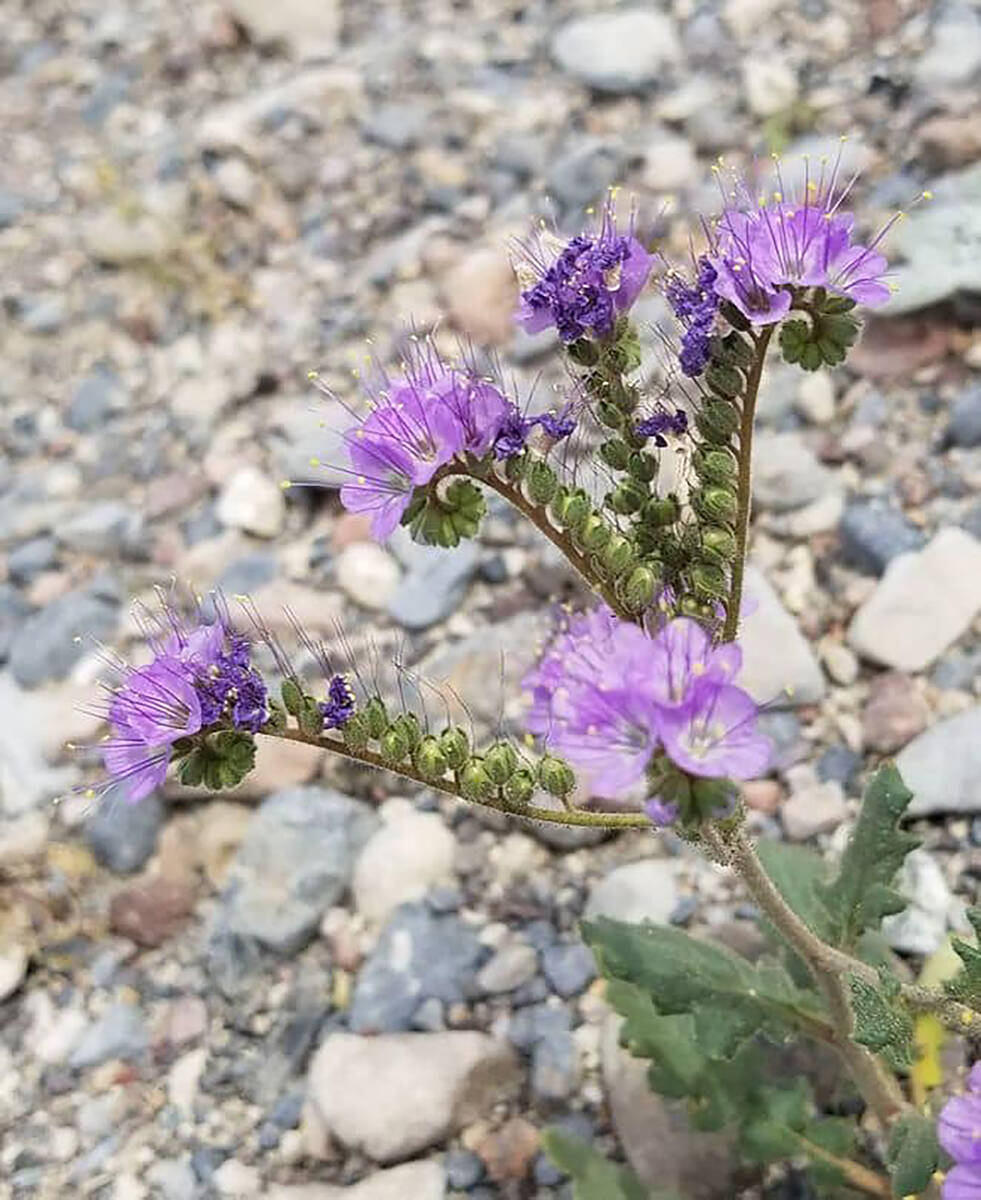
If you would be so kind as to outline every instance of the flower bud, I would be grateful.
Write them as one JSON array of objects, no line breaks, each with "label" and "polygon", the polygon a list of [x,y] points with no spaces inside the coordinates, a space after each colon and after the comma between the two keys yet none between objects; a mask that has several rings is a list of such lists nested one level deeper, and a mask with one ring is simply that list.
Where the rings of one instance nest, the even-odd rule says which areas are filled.
[{"label": "flower bud", "polygon": [[590,512],[590,502],[586,493],[581,489],[569,489],[563,486],[559,488],[549,507],[550,513],[561,527],[575,530]]},{"label": "flower bud", "polygon": [[672,525],[680,518],[680,505],[677,498],[673,493],[665,497],[651,499],[644,505],[641,515],[644,524],[650,528],[660,528]]},{"label": "flower bud", "polygon": [[699,816],[705,818],[726,819],[732,815],[738,799],[738,792],[734,783],[730,779],[698,778],[691,782],[692,801]]},{"label": "flower bud", "polygon": [[514,773],[518,766],[518,757],[514,748],[510,743],[503,741],[498,741],[484,754],[483,765],[488,776],[495,785],[503,785]]},{"label": "flower bud", "polygon": [[728,300],[721,300],[719,307],[719,312],[734,329],[743,332],[749,332],[752,327],[750,320],[742,313],[743,312]]},{"label": "flower bud", "polygon": [[538,765],[538,780],[542,788],[551,795],[563,799],[572,793],[575,787],[575,776],[571,767],[562,759],[553,755],[545,755]]},{"label": "flower bud", "polygon": [[629,612],[639,613],[649,606],[653,601],[659,577],[650,566],[639,565],[617,581],[617,591]]},{"label": "flower bud", "polygon": [[504,468],[506,477],[513,483],[518,483],[523,479],[530,461],[527,450],[506,459]]},{"label": "flower bud", "polygon": [[525,484],[528,496],[532,503],[539,505],[545,505],[549,503],[557,490],[558,482],[555,473],[544,460],[535,458],[530,462],[525,475]]},{"label": "flower bud", "polygon": [[506,782],[503,787],[503,794],[506,801],[513,805],[525,805],[530,801],[535,791],[535,776],[529,768],[519,768]]},{"label": "flower bud", "polygon": [[614,512],[621,515],[629,514],[637,511],[643,505],[649,494],[648,489],[636,480],[627,479],[605,497],[605,504]]},{"label": "flower bud", "polygon": [[392,727],[396,727],[403,731],[407,739],[409,751],[414,751],[422,739],[422,731],[418,719],[414,713],[406,712],[398,716],[393,723]]},{"label": "flower bud", "polygon": [[592,512],[585,519],[576,534],[576,540],[585,550],[591,553],[600,553],[608,544],[613,534],[613,529],[599,513]]},{"label": "flower bud", "polygon": [[734,560],[737,549],[734,535],[727,529],[723,527],[710,525],[703,528],[701,532],[703,554],[709,559],[718,563],[727,564]]},{"label": "flower bud", "polygon": [[579,365],[589,367],[594,366],[599,360],[599,350],[595,344],[586,338],[581,338],[567,345],[566,350],[570,357]]},{"label": "flower bud", "polygon": [[629,418],[618,405],[609,399],[605,398],[597,401],[595,412],[598,420],[603,426],[619,432],[629,427]]},{"label": "flower bud", "polygon": [[602,566],[613,575],[618,575],[629,567],[634,559],[634,548],[629,539],[619,534],[614,534],[607,543],[600,555]]},{"label": "flower bud", "polygon": [[699,447],[693,456],[693,466],[700,480],[706,483],[717,484],[728,484],[736,478],[737,464],[735,457],[728,449],[712,447]]},{"label": "flower bud", "polygon": [[736,517],[737,505],[735,493],[727,488],[719,486],[707,486],[696,490],[692,497],[692,505],[698,515],[713,523],[725,525],[732,524]]},{"label": "flower bud", "polygon": [[294,716],[298,716],[304,702],[304,695],[298,683],[293,678],[285,678],[282,683],[280,688],[283,704],[287,712]]},{"label": "flower bud", "polygon": [[689,617],[702,623],[710,623],[715,615],[712,605],[689,593],[685,593],[678,598],[677,609],[679,615]]},{"label": "flower bud", "polygon": [[725,356],[723,361],[744,370],[752,365],[755,355],[752,345],[736,331],[732,329],[722,341]]},{"label": "flower bud", "polygon": [[[284,707],[273,699],[269,699],[267,703],[268,711],[268,716],[265,727],[269,732],[282,732],[288,727],[288,716]],[[177,744],[175,743],[175,752],[177,749]]]},{"label": "flower bud", "polygon": [[458,727],[449,727],[440,734],[440,747],[444,755],[448,769],[455,771],[461,768],[468,759],[470,752],[469,738],[465,732]]},{"label": "flower bud", "polygon": [[739,414],[732,405],[724,401],[714,399],[707,402],[696,415],[696,425],[706,440],[714,445],[726,445],[739,426]]},{"label": "flower bud", "polygon": [[739,396],[743,388],[745,381],[741,373],[734,367],[715,362],[711,362],[704,373],[704,380],[711,390],[726,400],[733,400]]},{"label": "flower bud", "polygon": [[701,561],[695,563],[690,570],[691,580],[697,596],[706,599],[719,599],[727,593],[727,579],[725,569],[715,562]]},{"label": "flower bud", "polygon": [[628,468],[629,473],[632,478],[642,483],[650,483],[655,477],[658,470],[658,462],[656,457],[650,454],[641,452],[636,452],[631,455]]},{"label": "flower bud", "polygon": [[403,762],[409,755],[412,749],[408,732],[397,720],[386,729],[379,740],[379,751],[382,758],[388,763],[393,765]]},{"label": "flower bud", "polygon": [[355,712],[340,727],[340,731],[345,744],[353,750],[363,750],[367,748],[371,737],[366,716],[361,712]]},{"label": "flower bud", "polygon": [[620,471],[626,470],[631,458],[631,448],[625,441],[619,438],[611,438],[600,444],[598,451],[600,458],[613,469]]},{"label": "flower bud", "polygon": [[431,735],[427,735],[422,738],[413,755],[413,763],[416,769],[423,778],[431,782],[437,780],[445,774],[447,767],[446,758],[440,746],[439,739]]},{"label": "flower bud", "polygon": [[324,728],[324,717],[319,703],[311,697],[304,697],[303,702],[297,715],[297,721],[300,729],[305,735],[313,737],[320,735]]},{"label": "flower bud", "polygon": [[369,699],[362,710],[370,736],[374,740],[379,739],[388,727],[389,722],[384,702],[378,695]]},{"label": "flower bud", "polygon": [[474,756],[465,765],[459,773],[459,783],[461,794],[464,798],[473,801],[486,801],[494,796],[496,789],[483,764],[483,760],[478,756]]}]

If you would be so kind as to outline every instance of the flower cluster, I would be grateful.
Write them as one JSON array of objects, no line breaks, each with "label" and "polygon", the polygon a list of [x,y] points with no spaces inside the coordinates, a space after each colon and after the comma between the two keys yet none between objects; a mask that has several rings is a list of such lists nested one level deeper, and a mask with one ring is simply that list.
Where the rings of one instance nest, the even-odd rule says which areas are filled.
[{"label": "flower cluster", "polygon": [[854,217],[842,208],[850,185],[840,186],[838,165],[813,180],[807,174],[801,196],[795,200],[786,199],[782,187],[754,201],[746,188],[742,203],[726,207],[714,232],[708,262],[717,274],[713,282],[715,293],[732,303],[755,327],[781,321],[790,309],[793,288],[818,288],[874,308],[888,301],[891,292],[883,280],[887,261],[876,249],[884,230],[867,247],[853,240]]},{"label": "flower cluster", "polygon": [[943,1200],[976,1200],[981,1194],[981,1063],[975,1063],[968,1078],[968,1091],[963,1095],[954,1097],[947,1102],[940,1114],[938,1122],[938,1137],[941,1145],[954,1161],[956,1165],[945,1175],[942,1192]]},{"label": "flower cluster", "polygon": [[343,727],[354,713],[356,704],[355,696],[351,685],[343,675],[336,674],[331,677],[327,690],[328,700],[319,706],[323,716],[323,728],[328,729],[335,729]]},{"label": "flower cluster", "polygon": [[688,284],[680,274],[672,272],[665,285],[665,293],[674,313],[684,326],[679,357],[680,368],[686,376],[693,378],[702,373],[710,360],[710,340],[719,303],[719,296],[715,288],[717,270],[707,258],[703,256],[698,259],[694,283]]},{"label": "flower cluster", "polygon": [[153,657],[148,666],[122,669],[119,685],[113,689],[105,714],[112,731],[102,750],[109,781],[122,784],[132,802],[144,798],[163,782],[177,742],[219,723],[226,728],[255,733],[268,718],[265,683],[250,662],[250,640],[231,631],[223,620],[186,627],[169,611],[170,633],[151,641]]},{"label": "flower cluster", "polygon": [[498,461],[514,457],[525,449],[528,437],[536,427],[540,427],[552,442],[559,442],[570,436],[576,430],[577,422],[572,413],[572,405],[567,405],[559,412],[548,412],[535,417],[524,416],[515,406],[503,425],[494,442],[494,454]]},{"label": "flower cluster", "polygon": [[[771,758],[770,742],[757,730],[758,707],[748,694],[732,682],[741,665],[741,652],[735,644],[713,646],[703,627],[689,618],[674,618],[652,637],[637,625],[620,620],[605,607],[574,618],[553,640],[536,666],[522,681],[532,696],[527,727],[587,774],[594,793],[611,798],[642,779],[659,749],[685,775],[708,779],[749,779],[765,771]],[[664,817],[664,808],[655,806],[654,814]]]},{"label": "flower cluster", "polygon": [[632,219],[626,234],[618,232],[612,194],[604,207],[598,232],[580,234],[564,244],[547,246],[545,236],[540,236],[536,244],[522,246],[522,261],[517,266],[519,277],[524,286],[516,319],[527,332],[535,333],[554,325],[564,343],[572,343],[582,339],[605,339],[613,334],[617,317],[632,306],[648,280],[654,260],[634,235]]},{"label": "flower cluster", "polygon": [[658,447],[663,448],[668,445],[665,435],[670,434],[677,436],[682,436],[689,430],[688,415],[682,409],[677,409],[672,413],[661,410],[635,424],[634,431],[637,436],[645,438],[652,438]]}]

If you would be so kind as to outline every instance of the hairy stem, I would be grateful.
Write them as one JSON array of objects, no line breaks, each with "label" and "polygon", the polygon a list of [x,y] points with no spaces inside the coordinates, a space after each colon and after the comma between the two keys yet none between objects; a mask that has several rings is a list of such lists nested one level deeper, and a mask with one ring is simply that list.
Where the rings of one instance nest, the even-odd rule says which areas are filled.
[{"label": "hairy stem", "polygon": [[634,812],[609,812],[574,809],[555,810],[532,804],[513,804],[496,797],[475,801],[464,796],[455,780],[444,778],[434,781],[425,777],[409,763],[393,765],[371,749],[355,749],[345,744],[341,738],[328,735],[308,735],[297,729],[274,729],[267,726],[259,731],[262,735],[324,748],[349,759],[405,778],[469,803],[475,803],[519,818],[561,825],[611,829],[650,828],[652,824],[645,814]]},{"label": "hairy stem", "polygon": [[893,1193],[889,1180],[885,1177],[852,1160],[841,1158],[794,1131],[793,1136],[800,1146],[802,1152],[814,1161],[822,1163],[835,1168],[851,1186],[869,1195],[887,1198],[892,1197]]},{"label": "hairy stem", "polygon": [[739,441],[737,492],[736,543],[736,554],[733,562],[723,635],[723,641],[732,641],[737,637],[750,523],[752,491],[752,446],[756,405],[767,351],[774,327],[768,326],[755,336],[755,359],[749,371],[742,399]]}]

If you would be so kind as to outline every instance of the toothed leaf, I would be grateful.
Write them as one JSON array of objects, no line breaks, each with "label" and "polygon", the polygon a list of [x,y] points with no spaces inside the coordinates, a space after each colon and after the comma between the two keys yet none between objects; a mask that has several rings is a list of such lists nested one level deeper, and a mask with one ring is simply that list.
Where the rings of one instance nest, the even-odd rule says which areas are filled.
[{"label": "toothed leaf", "polygon": [[611,1162],[585,1142],[567,1135],[554,1126],[543,1131],[541,1140],[543,1148],[555,1165],[573,1180],[573,1200],[683,1200],[677,1193],[661,1190],[651,1193],[628,1168]]},{"label": "toothed leaf", "polygon": [[848,976],[855,1024],[853,1037],[856,1042],[884,1055],[895,1069],[901,1070],[911,1065],[913,1056],[913,1020],[898,994],[898,985],[893,977],[882,971],[878,987],[854,975]]},{"label": "toothed leaf", "polygon": [[919,1194],[928,1187],[938,1164],[939,1150],[935,1122],[920,1112],[912,1111],[899,1116],[892,1127],[886,1157],[895,1198],[901,1198]]}]

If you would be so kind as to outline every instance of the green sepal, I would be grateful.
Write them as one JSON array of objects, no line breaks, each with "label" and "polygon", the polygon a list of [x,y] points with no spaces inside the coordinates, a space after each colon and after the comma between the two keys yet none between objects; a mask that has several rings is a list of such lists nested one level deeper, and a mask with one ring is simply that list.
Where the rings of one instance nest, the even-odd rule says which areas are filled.
[{"label": "green sepal", "polygon": [[483,765],[489,777],[496,785],[501,786],[507,782],[518,768],[519,762],[517,752],[509,742],[499,741],[490,747],[483,756]]},{"label": "green sepal", "polygon": [[318,701],[311,697],[304,697],[304,701],[297,715],[297,721],[300,729],[305,735],[313,737],[319,736],[323,732],[324,724],[323,712]]},{"label": "green sepal", "polygon": [[296,717],[300,714],[304,702],[304,694],[297,681],[291,678],[285,678],[282,683],[280,689],[283,705],[287,712]]},{"label": "green sepal", "polygon": [[573,360],[579,365],[589,367],[595,366],[598,362],[600,357],[600,351],[595,343],[584,337],[566,345],[566,351]]},{"label": "green sepal", "polygon": [[727,487],[719,485],[709,485],[696,489],[691,498],[692,506],[699,517],[711,523],[726,526],[734,523],[737,511],[737,499],[734,491]]},{"label": "green sepal", "polygon": [[736,408],[725,400],[711,399],[702,405],[695,418],[696,426],[706,441],[715,446],[726,446],[738,428],[739,424],[739,414]]},{"label": "green sepal", "polygon": [[631,460],[632,450],[626,441],[620,438],[611,438],[601,443],[598,449],[599,457],[612,469],[620,471],[626,470]]},{"label": "green sepal", "polygon": [[661,1190],[652,1193],[628,1168],[609,1161],[598,1151],[585,1142],[569,1136],[554,1126],[543,1130],[541,1137],[542,1147],[557,1167],[573,1180],[573,1200],[683,1200],[677,1193]]},{"label": "green sepal", "polygon": [[524,805],[530,802],[534,794],[536,786],[534,773],[528,768],[522,767],[515,771],[503,786],[502,792],[505,800],[512,805]]},{"label": "green sepal", "polygon": [[631,324],[627,316],[619,318],[615,327],[613,340],[605,345],[604,360],[611,370],[620,375],[628,374],[640,367],[642,356],[641,345],[638,332]]},{"label": "green sepal", "polygon": [[465,731],[458,727],[449,727],[440,733],[440,747],[444,755],[448,769],[455,771],[460,769],[466,762],[470,755],[470,741]]},{"label": "green sepal", "polygon": [[899,1200],[905,1197],[917,1195],[927,1189],[937,1168],[939,1159],[939,1148],[935,1121],[920,1112],[910,1111],[899,1116],[892,1125],[886,1156],[894,1196]]},{"label": "green sepal", "polygon": [[721,599],[728,592],[728,584],[726,572],[718,562],[712,561],[702,561],[693,563],[690,572],[691,584],[697,596],[704,600]]},{"label": "green sepal", "polygon": [[552,468],[542,459],[533,459],[529,464],[526,471],[524,480],[529,500],[533,503],[539,505],[547,505],[552,499],[558,487],[558,481]]},{"label": "green sepal", "polygon": [[350,716],[340,728],[342,739],[345,745],[351,749],[357,751],[365,750],[372,739],[371,728],[367,717],[363,712],[357,711]]},{"label": "green sepal", "polygon": [[654,599],[658,582],[658,574],[650,565],[639,565],[627,574],[620,576],[616,585],[616,590],[625,607],[632,613],[638,613],[650,606]]},{"label": "green sepal", "polygon": [[389,723],[385,703],[377,694],[369,699],[362,710],[371,740],[378,740],[388,727]]},{"label": "green sepal", "polygon": [[600,560],[604,569],[612,575],[619,575],[634,563],[635,551],[632,541],[620,534],[613,534],[600,554]]},{"label": "green sepal", "polygon": [[644,505],[650,494],[648,487],[636,479],[628,478],[605,496],[605,505],[618,515],[628,515],[637,511]]},{"label": "green sepal", "polygon": [[385,762],[393,765],[401,763],[408,757],[412,750],[411,740],[408,732],[403,725],[394,721],[384,732],[379,740],[379,753]]},{"label": "green sepal", "polygon": [[427,735],[422,738],[413,755],[413,764],[420,775],[429,782],[437,780],[443,776],[447,769],[447,762],[446,757],[441,748],[439,739],[431,735]]},{"label": "green sepal", "polygon": [[649,500],[644,506],[641,513],[641,518],[647,527],[653,529],[665,528],[674,524],[680,518],[681,508],[677,496],[672,493],[666,496]]},{"label": "green sepal", "polygon": [[237,786],[253,769],[255,761],[255,740],[249,732],[237,730],[222,730],[210,735],[193,749],[182,764],[179,778],[183,785],[193,787],[204,786],[213,791],[219,791]]},{"label": "green sepal", "polygon": [[739,396],[744,386],[745,381],[741,373],[736,367],[717,362],[711,362],[705,371],[704,376],[705,381],[710,389],[725,400],[731,401]]},{"label": "green sepal", "polygon": [[487,800],[493,797],[496,787],[484,767],[482,758],[478,756],[472,756],[459,772],[458,780],[461,794],[465,799],[478,802]]},{"label": "green sepal", "polygon": [[270,732],[283,732],[288,726],[288,715],[285,709],[280,703],[270,697],[267,701],[268,715],[265,724],[265,728]]},{"label": "green sepal", "polygon": [[538,780],[543,789],[550,794],[561,799],[571,794],[575,787],[576,782],[575,775],[571,767],[562,759],[554,755],[546,754],[539,762],[537,770]]},{"label": "green sepal", "polygon": [[602,552],[614,535],[614,530],[601,514],[594,512],[590,512],[574,534],[576,543],[589,553],[598,554]]},{"label": "green sepal", "polygon": [[703,483],[725,485],[731,484],[736,478],[738,466],[736,459],[730,450],[714,446],[700,446],[694,453],[692,461],[696,474]]},{"label": "green sepal", "polygon": [[658,471],[658,459],[653,455],[640,451],[632,452],[627,469],[631,477],[641,483],[647,484],[654,480]]}]

